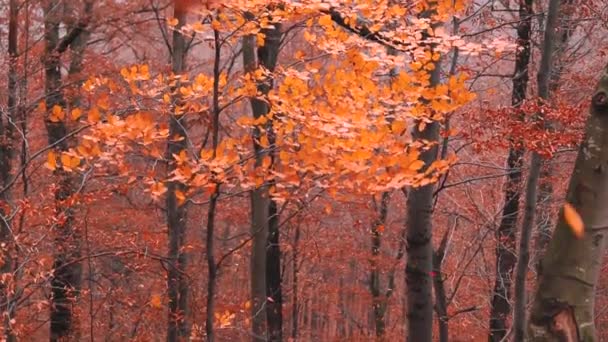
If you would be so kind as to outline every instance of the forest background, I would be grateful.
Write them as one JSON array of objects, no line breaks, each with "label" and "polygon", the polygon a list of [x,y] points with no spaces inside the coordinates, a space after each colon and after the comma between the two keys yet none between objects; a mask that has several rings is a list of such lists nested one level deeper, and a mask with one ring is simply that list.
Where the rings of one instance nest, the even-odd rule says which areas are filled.
[{"label": "forest background", "polygon": [[[529,319],[554,336],[587,336],[585,317],[592,314],[598,341],[608,338],[607,285],[602,264],[603,226],[584,233],[594,209],[569,200],[579,187],[567,187],[578,152],[593,144],[592,120],[608,110],[605,79],[608,5],[602,0],[220,1],[172,0],[0,0],[0,166],[1,326],[5,340],[59,340],[354,341],[433,341],[522,340]],[[583,314],[573,301],[548,311],[530,307],[544,296],[537,280],[552,273],[551,262],[542,263],[543,255],[576,255],[583,244],[594,243],[586,257],[590,280],[577,278],[594,299]],[[550,243],[554,226],[568,225],[564,244]],[[580,187],[606,188],[602,176]]]}]

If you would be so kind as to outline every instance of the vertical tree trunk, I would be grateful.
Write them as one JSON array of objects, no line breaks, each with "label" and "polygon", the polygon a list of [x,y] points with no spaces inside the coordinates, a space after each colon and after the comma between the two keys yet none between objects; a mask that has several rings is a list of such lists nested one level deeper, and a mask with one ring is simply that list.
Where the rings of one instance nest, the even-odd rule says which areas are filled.
[{"label": "vertical tree trunk", "polygon": [[579,213],[585,225],[585,235],[578,239],[573,235],[571,228],[561,212],[556,228],[541,264],[540,278],[534,299],[528,330],[529,341],[596,341],[593,312],[595,288],[605,247],[605,232],[608,226],[608,216],[605,209],[605,204],[608,200],[608,173],[606,167],[608,163],[608,65],[604,71],[592,99],[590,115],[587,121],[584,140],[581,145],[571,178],[566,199]]},{"label": "vertical tree trunk", "polygon": [[[521,171],[524,153],[520,140],[511,139],[511,145],[508,152],[507,164],[508,176],[505,186],[505,197],[502,212],[502,218],[496,234],[497,245],[496,250],[496,274],[490,314],[490,333],[489,340],[495,342],[502,341],[507,332],[507,319],[511,312],[511,281],[516,260],[515,252],[516,234],[521,187]],[[517,37],[518,35],[512,94],[512,106],[517,109],[526,97],[529,75],[529,64],[531,52],[531,30],[533,10],[533,0],[520,0],[519,5],[519,21],[517,27]]]},{"label": "vertical tree trunk", "polygon": [[[80,289],[82,266],[78,260],[80,256],[80,236],[78,230],[73,227],[74,210],[65,203],[75,193],[75,178],[64,170],[55,170],[58,181],[58,185],[55,195],[55,215],[57,220],[54,224],[55,238],[55,253],[53,267],[53,275],[51,280],[52,294],[52,301],[50,319],[50,341],[56,341],[67,338],[75,331],[72,305]],[[47,110],[52,111],[54,106],[58,106],[65,110],[66,102],[62,94],[61,88],[60,55],[70,46],[76,51],[75,55],[81,55],[84,45],[79,46],[77,41],[85,30],[92,10],[90,2],[85,3],[85,18],[74,26],[70,30],[60,41],[59,32],[59,26],[61,22],[59,0],[50,0],[44,8],[44,24],[45,56],[44,60],[45,76],[45,101]],[[45,119],[48,136],[48,142],[60,151],[67,151],[69,147],[67,136],[68,132],[67,127],[64,122],[50,120],[48,115]]]},{"label": "vertical tree trunk", "polygon": [[[534,254],[533,264],[537,264],[541,257],[550,239],[551,235],[552,222],[551,217],[551,206],[553,191],[552,181],[551,178],[555,171],[553,163],[549,162],[542,166],[538,194],[538,205],[536,210],[538,231],[537,230],[536,244]],[[561,7],[560,23],[557,29],[559,33],[559,39],[556,40],[554,47],[555,72],[552,72],[550,76],[550,93],[554,93],[559,89],[561,74],[565,65],[563,58],[569,41],[574,29],[571,17],[574,10],[574,0],[565,0]]]},{"label": "vertical tree trunk", "polygon": [[[188,312],[188,287],[184,273],[186,268],[187,256],[183,249],[186,237],[187,219],[187,206],[178,202],[177,192],[185,193],[186,187],[183,183],[176,181],[171,181],[167,183],[166,208],[166,215],[169,244],[169,258],[171,262],[167,272],[167,283],[169,302],[167,337],[167,342],[175,342],[185,338],[189,335]],[[185,128],[180,121],[183,116],[174,115],[170,115],[169,132],[169,139],[167,143],[166,157],[169,161],[167,173],[170,174],[176,169],[177,165],[173,155],[178,155],[187,148],[187,142]],[[173,31],[171,56],[172,60],[172,70],[177,76],[185,71],[186,46],[185,38],[180,31],[186,20],[186,14],[180,6],[176,6],[174,10],[174,16],[178,21],[178,25]],[[176,106],[182,100],[176,94],[174,100]],[[176,136],[183,139],[175,139]]]},{"label": "vertical tree trunk", "polygon": [[[269,193],[269,183],[251,191],[252,228],[253,240],[251,261],[252,293],[252,323],[254,341],[265,341],[266,329],[268,333],[268,341],[282,341],[282,321],[281,256],[279,238],[279,220],[276,202],[271,199]],[[276,65],[282,35],[280,24],[274,22],[274,28],[261,30],[265,35],[264,45],[257,48],[257,58],[260,66],[272,72]],[[265,157],[271,157],[271,168],[277,160],[273,151],[275,140],[271,119],[264,127],[255,127],[253,131],[253,142],[256,159],[256,167],[261,166]],[[255,50],[255,43],[252,36],[243,38],[243,58],[246,72],[252,73],[256,69]],[[268,103],[257,98],[250,98],[254,118],[265,116],[270,110]],[[259,95],[266,96],[273,86],[273,80],[271,76],[258,82],[257,86]],[[263,134],[266,134],[270,145],[267,149],[260,145],[259,140]]]},{"label": "vertical tree trunk", "polygon": [[438,316],[439,334],[439,342],[447,342],[449,338],[449,318],[447,308],[448,308],[448,304],[442,271],[442,265],[448,245],[448,241],[451,230],[452,229],[448,227],[437,249],[433,254],[433,284],[435,292],[435,310]]},{"label": "vertical tree trunk", "polygon": [[294,342],[297,341],[298,335],[298,326],[299,306],[300,306],[298,294],[298,271],[299,267],[298,263],[299,249],[300,229],[299,225],[296,225],[293,248],[293,253],[292,270],[293,274],[292,278],[292,313],[291,317],[292,321],[291,337]]},{"label": "vertical tree trunk", "polygon": [[372,311],[376,337],[381,340],[384,337],[386,324],[385,323],[386,302],[387,298],[382,295],[381,282],[381,275],[380,268],[378,264],[378,260],[380,253],[382,231],[384,227],[388,213],[388,207],[390,196],[391,195],[387,192],[381,194],[381,199],[379,205],[379,216],[371,229],[372,242],[371,245],[371,261],[370,284],[370,290],[372,297]]},{"label": "vertical tree trunk", "polygon": [[[215,312],[215,290],[218,274],[218,265],[215,261],[214,255],[215,223],[215,217],[220,188],[220,184],[216,182],[215,188],[210,198],[207,218],[206,251],[208,271],[206,326],[207,341],[212,342],[215,340],[213,320]],[[219,31],[214,29],[214,48],[213,81],[212,108],[213,112],[212,125],[212,147],[213,151],[212,155],[215,159],[219,142],[219,131],[220,109],[219,100],[220,92],[219,85],[221,74],[220,66],[221,52],[221,44]]]},{"label": "vertical tree trunk", "polygon": [[[266,315],[266,253],[268,230],[268,220],[269,206],[266,186],[264,185],[251,191],[251,227],[252,241],[251,264],[251,303],[252,327],[253,341],[266,341],[266,329],[265,325]],[[256,70],[255,53],[255,42],[254,37],[248,36],[243,38],[243,52],[244,64],[246,72],[252,72]],[[258,143],[262,133],[260,126],[253,129],[253,142],[256,159],[255,166],[257,167],[261,166],[264,156],[264,148]],[[251,104],[255,118],[256,113],[265,113],[266,108],[264,102],[260,105],[265,106],[256,112],[257,108],[253,108],[258,102],[252,99]]]},{"label": "vertical tree trunk", "polygon": [[[406,235],[407,247],[406,279],[407,289],[407,303],[408,341],[432,342],[433,308],[431,272],[433,268],[432,226],[433,200],[434,185],[430,184],[410,190],[407,200],[407,231]],[[434,121],[426,126],[422,131],[415,129],[412,135],[415,141],[424,140],[434,142],[439,139],[439,123]],[[435,145],[428,150],[421,152],[420,158],[425,164],[425,168],[436,160],[439,148]],[[431,73],[431,87],[440,84],[440,61],[436,61],[434,69]]]},{"label": "vertical tree trunk", "polygon": [[[3,276],[13,271],[13,262],[10,252],[13,245],[12,243],[13,237],[11,233],[11,224],[8,218],[10,214],[9,206],[10,196],[10,190],[7,188],[11,179],[11,171],[13,155],[13,129],[9,120],[16,124],[17,120],[18,105],[17,96],[18,72],[17,68],[18,48],[18,19],[19,9],[17,0],[10,0],[9,5],[8,48],[8,57],[9,61],[7,91],[8,99],[7,103],[8,111],[8,119],[5,124],[4,116],[0,117],[0,179],[2,187],[0,194],[0,241],[4,246],[0,255],[3,261],[0,272]],[[10,324],[14,310],[8,286],[8,280],[0,285],[0,294],[1,308],[0,312],[3,318],[4,336],[7,341],[15,341],[16,337],[13,333]],[[6,279],[12,279],[11,276]]]},{"label": "vertical tree trunk", "polygon": [[[520,341],[524,338],[526,319],[526,310],[527,298],[525,286],[529,260],[530,256],[529,248],[529,244],[535,221],[534,219],[537,202],[537,193],[538,181],[542,166],[542,160],[540,155],[536,152],[532,152],[532,158],[526,188],[526,200],[518,253],[519,253],[516,268],[515,295],[515,302],[513,324],[514,335],[516,341]],[[553,59],[555,32],[556,25],[559,12],[560,0],[550,0],[549,4],[540,64],[537,77],[539,97],[546,101],[549,99],[550,91],[550,80],[553,63]]]},{"label": "vertical tree trunk", "polygon": [[[268,209],[268,237],[266,253],[266,292],[268,300],[266,311],[269,341],[274,342],[282,341],[282,327],[283,323],[282,308],[283,301],[282,292],[281,257],[279,223],[280,220],[277,203],[271,198],[269,198]],[[274,23],[274,29],[265,29],[262,31],[265,35],[265,42],[263,46],[258,47],[258,60],[261,65],[270,72],[274,71],[277,61],[282,36],[280,23]],[[276,143],[276,139],[272,125],[272,120],[269,120],[267,124],[266,129],[270,146],[271,168],[277,163],[278,158],[274,150]],[[269,78],[264,82],[258,83],[258,91],[267,96],[273,85],[273,79]],[[256,105],[252,103],[252,108],[258,108],[254,109],[254,117],[267,114],[271,108],[266,108],[264,113],[260,104]],[[259,115],[255,113],[256,110],[260,110]],[[256,99],[252,99],[252,101],[259,101]]]}]

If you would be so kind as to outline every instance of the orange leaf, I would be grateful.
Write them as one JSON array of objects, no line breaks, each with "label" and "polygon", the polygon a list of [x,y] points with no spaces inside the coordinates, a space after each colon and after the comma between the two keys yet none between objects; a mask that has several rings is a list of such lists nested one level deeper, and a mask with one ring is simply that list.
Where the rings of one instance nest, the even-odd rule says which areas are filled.
[{"label": "orange leaf", "polygon": [[76,108],[71,111],[71,116],[72,120],[76,121],[77,120],[81,117],[82,113],[82,111],[78,108]]},{"label": "orange leaf", "polygon": [[151,307],[158,309],[160,309],[162,305],[162,300],[160,295],[156,294],[155,294],[150,297],[150,301],[149,303]]},{"label": "orange leaf", "polygon": [[45,167],[49,169],[54,171],[56,168],[56,156],[54,152],[53,151],[49,151],[47,158],[48,158],[47,162],[45,163]]},{"label": "orange leaf", "polygon": [[582,238],[584,234],[584,224],[582,218],[573,206],[565,202],[563,210],[565,219],[575,237],[578,239]]},{"label": "orange leaf", "polygon": [[52,122],[58,122],[62,121],[65,115],[65,114],[61,106],[57,105],[54,105],[52,109],[52,111],[49,117],[49,120]]}]

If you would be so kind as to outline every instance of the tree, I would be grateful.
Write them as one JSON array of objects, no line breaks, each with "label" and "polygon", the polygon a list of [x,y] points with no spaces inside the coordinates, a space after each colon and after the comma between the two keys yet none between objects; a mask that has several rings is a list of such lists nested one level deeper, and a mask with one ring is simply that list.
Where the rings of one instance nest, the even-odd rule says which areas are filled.
[{"label": "tree", "polygon": [[[496,250],[496,274],[490,314],[490,341],[501,341],[507,333],[507,319],[511,312],[511,281],[516,261],[516,235],[521,188],[521,180],[524,152],[522,141],[511,139],[511,145],[508,150],[507,165],[507,179],[504,186],[505,190],[501,221],[496,234],[497,245]],[[519,1],[519,21],[517,27],[517,45],[512,93],[511,104],[516,111],[527,97],[531,50],[531,41],[533,9],[533,0]],[[524,121],[523,115],[517,114],[520,120]]]},{"label": "tree", "polygon": [[[518,252],[519,254],[516,267],[515,298],[514,315],[514,335],[516,340],[522,340],[524,337],[526,317],[526,308],[527,298],[525,284],[530,255],[529,248],[530,241],[535,222],[535,214],[537,202],[537,188],[542,166],[542,157],[537,151],[533,151],[530,164],[530,169],[526,185],[525,200],[525,207]],[[549,4],[543,42],[542,55],[537,77],[538,85],[538,96],[544,101],[550,101],[550,81],[553,63],[555,29],[559,13],[559,9],[561,0],[551,0]]]},{"label": "tree", "polygon": [[[187,204],[178,199],[186,192],[187,185],[177,180],[168,182],[167,186],[166,207],[166,215],[169,245],[169,257],[172,262],[168,269],[167,276],[167,287],[169,291],[169,302],[167,341],[178,341],[189,336],[189,327],[188,318],[189,312],[187,279],[184,275],[187,262],[187,256],[184,250],[187,224]],[[179,112],[184,103],[177,94],[174,100],[174,113],[169,116],[169,133],[166,152],[166,159],[170,160],[167,172],[168,176],[172,175],[178,168],[178,162],[172,157],[186,153],[187,148],[186,131],[182,122],[183,114]],[[172,72],[176,75],[183,75],[186,70],[186,62],[187,48],[186,39],[181,31],[186,22],[186,9],[178,1],[174,6],[174,17],[178,22],[173,31],[171,49]],[[175,89],[179,88],[181,82],[177,81]]]},{"label": "tree", "polygon": [[580,147],[568,189],[566,204],[560,213],[555,230],[541,263],[540,274],[529,322],[528,337],[531,341],[569,340],[592,341],[597,339],[594,322],[594,295],[605,245],[603,231],[606,225],[602,204],[607,195],[605,190],[608,180],[603,165],[607,159],[606,137],[608,106],[608,68],[601,76],[597,88],[592,97],[590,112],[585,131],[585,137]]}]

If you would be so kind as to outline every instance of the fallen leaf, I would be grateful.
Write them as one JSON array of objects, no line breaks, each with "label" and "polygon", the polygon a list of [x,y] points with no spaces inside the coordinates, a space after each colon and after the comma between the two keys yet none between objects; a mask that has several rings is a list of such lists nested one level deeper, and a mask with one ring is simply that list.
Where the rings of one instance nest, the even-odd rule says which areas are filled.
[{"label": "fallen leaf", "polygon": [[575,237],[578,239],[582,238],[584,234],[584,224],[582,218],[574,207],[568,203],[565,203],[563,209],[565,219]]}]

